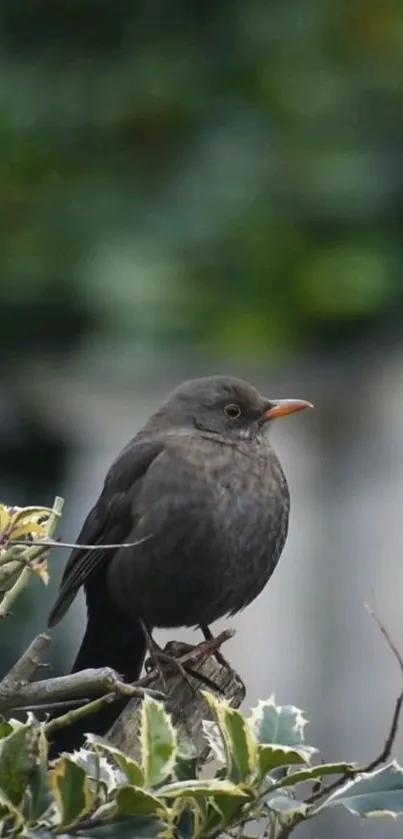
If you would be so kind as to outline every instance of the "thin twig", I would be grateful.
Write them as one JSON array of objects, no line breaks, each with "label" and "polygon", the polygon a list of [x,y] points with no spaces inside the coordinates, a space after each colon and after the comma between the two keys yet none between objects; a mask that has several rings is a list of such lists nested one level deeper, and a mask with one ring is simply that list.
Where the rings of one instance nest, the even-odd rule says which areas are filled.
[{"label": "thin twig", "polygon": [[[361,769],[361,772],[369,772],[374,770],[382,763],[386,762],[389,758],[391,754],[399,725],[400,714],[403,703],[403,687],[397,698],[390,728],[381,753],[378,757]],[[385,640],[395,658],[398,663],[403,680],[403,660],[402,656],[397,648],[385,626],[381,622],[374,608],[366,605],[366,609],[370,615],[375,621]]]},{"label": "thin twig", "polygon": [[[359,766],[355,769],[345,773],[336,781],[328,785],[323,787],[305,800],[305,804],[311,804],[328,795],[344,785],[348,781],[355,778],[359,775],[373,771],[388,760],[391,755],[398,729],[401,711],[403,704],[403,686],[396,700],[391,723],[383,748],[379,755],[367,764]],[[370,616],[374,619],[387,644],[398,663],[401,674],[403,679],[403,658],[385,626],[381,621],[373,607],[365,603],[365,607]]]},{"label": "thin twig", "polygon": [[305,804],[309,805],[313,804],[332,793],[336,790],[344,785],[348,781],[353,779],[362,771],[358,769],[356,770],[346,771],[339,779],[323,787],[318,791],[313,793],[304,800]]},{"label": "thin twig", "polygon": [[97,712],[107,705],[118,699],[118,694],[111,692],[100,697],[76,709],[69,710],[65,714],[58,716],[46,723],[44,727],[46,735],[48,736],[52,735],[61,728],[69,726],[78,720]]},{"label": "thin twig", "polygon": [[368,604],[365,604],[365,608],[369,614],[375,621],[385,640],[397,661],[399,665],[400,670],[403,677],[403,658],[394,642],[393,642],[389,633],[379,618],[373,606],[369,606]]},{"label": "thin twig", "polygon": [[92,544],[70,543],[63,542],[56,540],[51,540],[46,538],[41,540],[21,540],[9,539],[6,544],[13,546],[38,546],[44,548],[64,548],[73,549],[96,550],[115,550],[123,548],[132,548],[140,545],[152,537],[152,533],[135,542],[127,543],[105,544]]},{"label": "thin twig", "polygon": [[74,700],[74,699],[57,702],[52,702],[41,704],[28,705],[22,704],[14,707],[12,711],[20,711],[36,713],[41,711],[41,713],[50,711],[53,713],[59,710],[70,710],[76,707],[78,707],[91,700],[87,697]]}]

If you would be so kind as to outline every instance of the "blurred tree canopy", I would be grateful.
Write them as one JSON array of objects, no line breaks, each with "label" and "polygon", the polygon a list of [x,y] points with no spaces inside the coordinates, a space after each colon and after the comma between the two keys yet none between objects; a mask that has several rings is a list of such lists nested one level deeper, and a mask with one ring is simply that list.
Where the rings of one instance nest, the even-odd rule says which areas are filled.
[{"label": "blurred tree canopy", "polygon": [[64,352],[110,342],[154,353],[169,345],[172,354],[189,351],[214,357],[229,353],[253,359],[268,351],[278,353],[346,344],[377,329],[399,330],[403,300],[402,268],[403,175],[401,153],[403,134],[403,5],[397,0],[221,0],[190,3],[186,0],[31,0],[3,0],[0,105],[0,239],[3,360],[52,351]]}]

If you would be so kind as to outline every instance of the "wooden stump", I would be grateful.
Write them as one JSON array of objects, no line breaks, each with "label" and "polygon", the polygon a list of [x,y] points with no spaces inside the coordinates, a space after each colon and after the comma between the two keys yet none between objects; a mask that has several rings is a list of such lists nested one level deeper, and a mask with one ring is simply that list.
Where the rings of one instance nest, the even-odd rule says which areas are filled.
[{"label": "wooden stump", "polygon": [[[209,690],[221,698],[225,698],[234,707],[239,707],[245,696],[245,686],[238,675],[227,662],[220,663],[213,654],[192,665],[192,670],[204,677],[203,682],[192,676],[187,682],[179,672],[168,677],[165,686],[157,675],[147,685],[166,694],[165,706],[179,735],[179,739],[191,740],[199,759],[204,760],[208,752],[202,730],[202,719],[212,719],[211,709],[202,695],[202,690]],[[132,698],[108,734],[108,739],[114,745],[137,760],[139,759],[139,734],[140,712],[142,699]],[[180,656],[184,646],[176,642],[169,642],[164,651],[176,657]],[[206,682],[214,684],[215,690],[206,686]]]}]

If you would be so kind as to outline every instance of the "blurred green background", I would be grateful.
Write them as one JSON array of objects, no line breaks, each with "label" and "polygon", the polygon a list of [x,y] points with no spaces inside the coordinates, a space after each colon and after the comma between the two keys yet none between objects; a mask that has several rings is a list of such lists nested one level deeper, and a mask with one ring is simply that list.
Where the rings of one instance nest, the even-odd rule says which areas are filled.
[{"label": "blurred green background", "polygon": [[[279,701],[302,703],[316,723],[316,741],[332,750],[324,758],[368,759],[383,741],[396,681],[393,666],[361,607],[373,585],[402,642],[399,512],[403,498],[403,281],[403,4],[397,0],[157,0],[30,0],[3,0],[0,27],[0,496],[8,503],[51,503],[56,492],[67,496],[63,535],[71,541],[95,496],[109,462],[168,389],[186,375],[225,371],[251,378],[271,395],[302,396],[316,401],[315,419],[288,426],[283,448],[295,509],[285,570],[278,572],[261,607],[240,620],[234,655],[253,697],[276,691]],[[43,623],[53,595],[35,583],[9,624],[0,641],[0,660],[4,670]],[[55,668],[67,670],[84,621],[82,602],[78,625],[66,624],[56,640]],[[325,829],[328,837],[355,826],[337,816]],[[365,836],[396,835],[373,825]],[[65,555],[55,560],[55,588]],[[378,689],[372,683],[375,660]]]},{"label": "blurred green background", "polygon": [[403,293],[400,272],[402,258],[403,10],[398,0],[237,0],[191,3],[181,0],[116,0],[61,0],[57,2],[4,0],[0,112],[1,208],[0,229],[3,365],[29,354],[69,353],[107,343],[132,346],[143,358],[159,352],[204,354],[211,359],[230,354],[262,360],[262,355],[316,350],[356,341],[375,329],[400,327]]}]

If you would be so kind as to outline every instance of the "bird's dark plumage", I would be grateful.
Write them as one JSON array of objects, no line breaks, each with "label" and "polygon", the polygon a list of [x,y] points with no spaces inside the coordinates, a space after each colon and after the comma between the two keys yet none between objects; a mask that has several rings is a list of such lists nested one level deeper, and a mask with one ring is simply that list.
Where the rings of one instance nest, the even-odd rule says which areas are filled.
[{"label": "bird's dark plumage", "polygon": [[[51,627],[61,619],[82,585],[86,591],[88,617],[87,630],[73,670],[110,665],[132,682],[139,676],[146,649],[139,618],[151,628],[206,625],[224,616],[238,612],[256,598],[275,569],[288,533],[289,494],[285,476],[265,433],[270,420],[308,406],[299,400],[267,401],[249,384],[235,378],[218,376],[186,382],[179,387],[120,454],[108,472],[100,498],[88,516],[77,543],[97,545],[93,550],[75,548],[67,562],[58,599],[48,620]],[[114,705],[96,717],[88,717],[84,729],[104,733],[121,710]],[[68,728],[57,744],[57,749],[76,745],[74,732]],[[102,551],[102,544],[136,542],[134,547]]]}]

